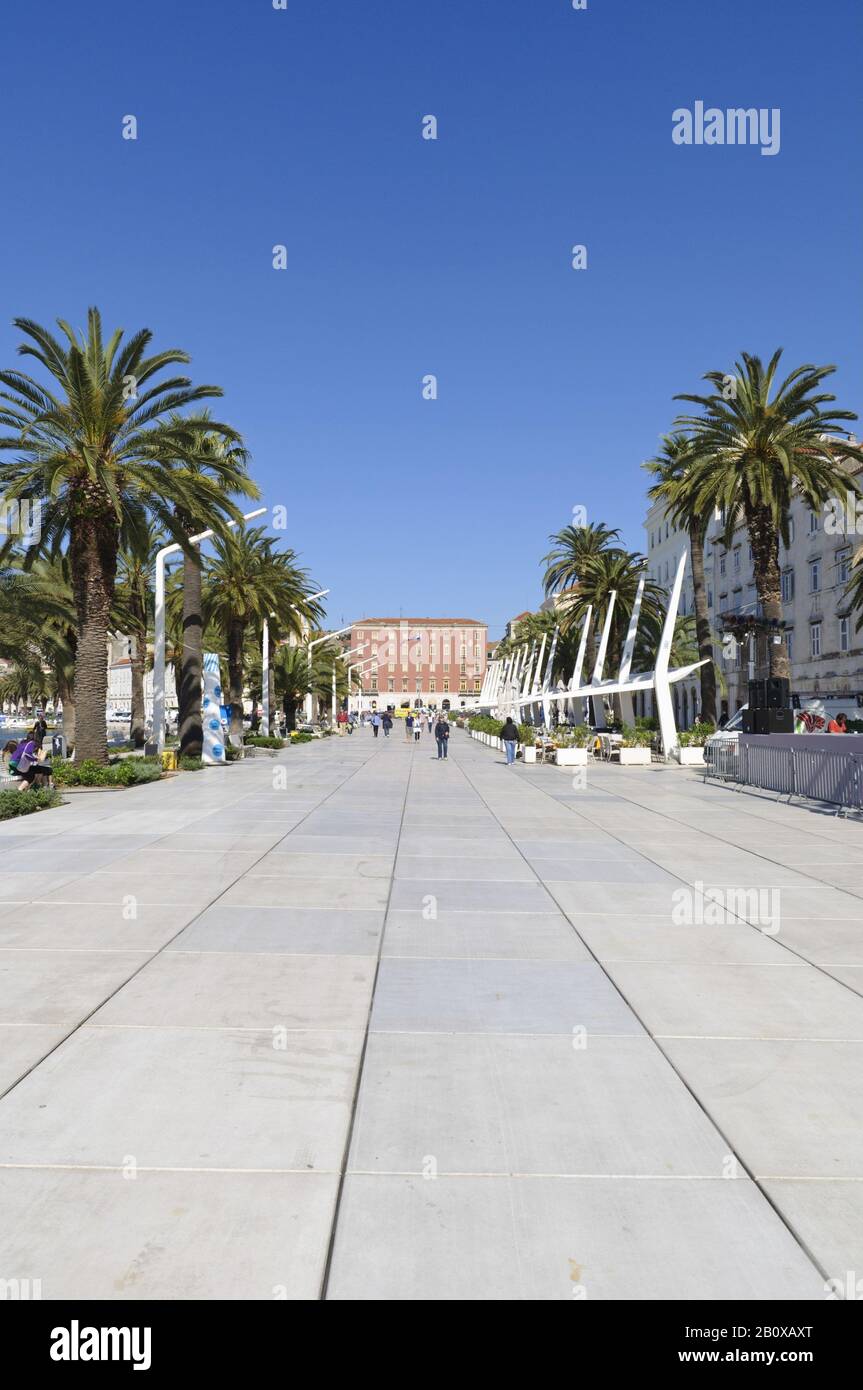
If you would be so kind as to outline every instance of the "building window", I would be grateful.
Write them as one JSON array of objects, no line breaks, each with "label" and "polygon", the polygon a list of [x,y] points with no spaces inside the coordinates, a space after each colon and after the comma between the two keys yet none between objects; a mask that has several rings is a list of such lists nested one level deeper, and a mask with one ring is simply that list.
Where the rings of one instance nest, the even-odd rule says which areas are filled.
[{"label": "building window", "polygon": [[837,557],[838,583],[843,585],[847,584],[850,575],[851,561],[851,549],[845,549],[837,552]]},{"label": "building window", "polygon": [[720,553],[719,560],[719,572],[721,576],[724,576],[726,572],[726,554],[724,551]]},{"label": "building window", "polygon": [[443,679],[443,693],[449,693],[450,684],[448,679]]},{"label": "building window", "polygon": [[727,593],[721,593],[719,597],[719,609],[720,613],[727,611],[727,601],[728,597]]},{"label": "building window", "polygon": [[793,661],[793,630],[787,629],[786,628],[785,635],[786,646],[789,664]]},{"label": "building window", "polygon": [[443,662],[443,669],[445,673],[448,673],[450,669],[450,662]]},{"label": "building window", "polygon": [[371,679],[371,693],[378,693],[378,683],[377,676],[373,676]]},{"label": "building window", "polygon": [[809,563],[809,592],[814,593],[819,592],[821,587],[820,560],[815,560]]},{"label": "building window", "polygon": [[794,570],[786,570],[781,575],[781,597],[783,602],[789,602],[793,600],[794,594]]},{"label": "building window", "polygon": [[394,678],[389,676],[387,683],[387,688],[388,692],[393,693],[394,691]]},{"label": "building window", "polygon": [[429,679],[429,693],[436,693],[436,678],[433,677]]},{"label": "building window", "polygon": [[467,682],[465,679],[461,679],[459,683],[459,689],[460,693],[467,693]]},{"label": "building window", "polygon": [[734,548],[733,555],[733,565],[735,573],[740,573],[741,563],[740,547],[738,546]]},{"label": "building window", "polygon": [[810,654],[812,658],[820,658],[821,654],[821,623],[814,623],[810,625]]},{"label": "building window", "polygon": [[818,526],[818,517],[816,512],[810,510],[809,515],[809,535],[812,536],[817,532]]},{"label": "building window", "polygon": [[795,533],[795,525],[794,518],[792,517],[788,519],[788,540],[789,546],[794,543]]},{"label": "building window", "polygon": [[474,689],[475,693],[480,693],[482,688],[482,684],[481,680],[474,680]]},{"label": "building window", "polygon": [[850,649],[850,622],[849,617],[845,616],[839,618],[839,644],[840,652],[847,653]]},{"label": "building window", "polygon": [[402,693],[408,693],[409,689],[409,682],[407,678],[403,676],[402,681]]},{"label": "building window", "polygon": [[422,691],[422,682],[421,678],[417,678],[415,684],[415,689],[418,694]]},{"label": "building window", "polygon": [[713,594],[712,587],[708,585],[707,590],[707,601],[708,607],[713,607]]}]

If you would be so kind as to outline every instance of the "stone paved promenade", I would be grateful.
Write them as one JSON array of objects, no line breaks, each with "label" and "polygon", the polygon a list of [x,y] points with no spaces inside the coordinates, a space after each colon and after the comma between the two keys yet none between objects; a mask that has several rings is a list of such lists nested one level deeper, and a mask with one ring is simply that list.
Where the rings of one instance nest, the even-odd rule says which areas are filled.
[{"label": "stone paved promenade", "polygon": [[[295,748],[282,755],[121,793],[77,797],[61,810],[0,826],[0,1279],[41,1279],[43,1298],[428,1299],[823,1299],[825,1278],[863,1275],[863,825],[712,786],[681,769],[591,769],[586,790],[557,768],[505,768],[501,755],[455,732],[446,765],[396,733],[388,742],[365,732]],[[739,919],[706,925],[696,885],[766,890],[749,904],[778,934]]]}]

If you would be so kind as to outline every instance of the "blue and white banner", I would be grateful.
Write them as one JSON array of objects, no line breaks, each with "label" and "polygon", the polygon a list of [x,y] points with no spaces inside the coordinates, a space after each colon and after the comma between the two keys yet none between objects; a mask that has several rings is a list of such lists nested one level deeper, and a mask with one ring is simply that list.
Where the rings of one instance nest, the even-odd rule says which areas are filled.
[{"label": "blue and white banner", "polygon": [[223,725],[221,716],[222,694],[218,654],[205,652],[203,662],[203,697],[202,714],[203,738],[202,759],[204,763],[212,765],[226,762]]}]

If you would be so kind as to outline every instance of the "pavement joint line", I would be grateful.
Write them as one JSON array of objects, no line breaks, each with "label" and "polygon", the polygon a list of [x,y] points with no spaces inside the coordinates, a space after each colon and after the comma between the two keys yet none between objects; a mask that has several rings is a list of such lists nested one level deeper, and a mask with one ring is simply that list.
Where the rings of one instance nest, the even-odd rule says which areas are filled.
[{"label": "pavement joint line", "polygon": [[[134,1024],[130,1023],[88,1021],[81,1024],[80,1028],[114,1030],[165,1031],[263,1034],[269,1037],[273,1031],[271,1021],[257,1025],[239,1024],[199,1025],[184,1023],[163,1024],[159,1023]],[[361,1028],[340,1025],[327,1027],[313,1025],[301,1025],[290,1027],[279,1024],[287,1034],[360,1035],[365,1031]],[[59,1025],[42,1025],[27,1026],[57,1026]]]},{"label": "pavement joint line", "polygon": [[[151,964],[154,959],[165,951],[169,945],[201,916],[210,907],[214,906],[229,890],[230,885],[216,894],[213,899],[200,909],[193,908],[191,918],[185,923],[156,951],[103,999],[96,1005],[44,1054],[0,1092],[0,1103],[43,1062],[67,1042],[79,1028],[85,1024],[126,986]],[[360,762],[304,816],[295,824],[300,824],[312,814],[317,811],[363,769],[374,755],[374,749]],[[291,833],[295,826],[291,826],[275,843],[280,843]],[[229,804],[234,806],[248,798],[249,792]],[[257,863],[270,852],[271,847],[260,853]],[[242,878],[249,869],[243,869],[238,874],[234,882]],[[80,906],[104,904],[69,904]],[[52,1026],[67,1027],[66,1023]],[[171,835],[172,831],[167,831],[165,838]],[[128,789],[133,792],[144,788]],[[176,904],[165,904],[165,906],[176,906]],[[35,903],[39,900],[31,900]]]},{"label": "pavement joint line", "polygon": [[[350,1114],[345,1137],[340,1175],[332,1213],[331,1223],[319,1293],[319,1301],[327,1301],[327,1297],[346,1177],[359,1103],[369,1039],[372,1031],[371,1023],[383,954],[383,946],[395,879],[391,872],[389,879],[383,926],[379,937],[366,1019],[364,1036],[356,1069]],[[394,851],[397,857],[404,826],[405,815],[414,769],[414,759],[410,759],[404,783],[404,789]]]},{"label": "pavement joint line", "polygon": [[[553,1172],[522,1170],[438,1170],[435,1181],[440,1178],[490,1178],[523,1180],[542,1179],[606,1181],[723,1182],[733,1181],[753,1184],[750,1178],[729,1179],[715,1173],[694,1174],[638,1173]],[[295,1168],[203,1166],[187,1165],[148,1165],[136,1164],[136,1173],[173,1173],[261,1175],[285,1175],[311,1177],[336,1177],[342,1172],[340,1168]],[[44,1171],[124,1173],[124,1164],[70,1163],[0,1162],[0,1171]],[[424,1178],[423,1170],[360,1169],[348,1168],[346,1176]],[[808,1180],[831,1182],[859,1181],[863,1179],[816,1178]],[[770,1181],[803,1181],[792,1176],[775,1177],[771,1175]]]},{"label": "pavement joint line", "polygon": [[[709,1123],[727,1146],[729,1152],[742,1169],[756,1185],[764,1200],[817,1271],[826,1279],[830,1276],[805,1240],[770,1195],[759,1183],[754,1173],[742,1157],[706,1104],[697,1093],[659,1040],[646,1025],[640,1013],[627,997],[623,989],[604,967],[589,943],[579,932],[571,917],[569,917],[573,930],[596,963],[600,966],[608,981],[646,1033],[652,1038],[657,1049]],[[515,774],[522,783],[526,783],[542,794],[554,800],[554,796],[547,788],[543,788],[538,779],[526,777],[523,770],[516,769]],[[596,826],[597,822],[590,817],[587,809],[576,810],[574,806],[570,808],[568,803],[558,803],[563,805],[569,814],[574,814],[589,825]],[[459,769],[469,784],[473,786],[488,809],[494,814],[491,805],[472,781],[459,762]],[[612,833],[612,838],[622,845],[626,844],[619,834]],[[639,851],[648,863],[655,863],[645,851]],[[506,830],[505,822],[496,817],[502,829]],[[519,849],[525,862],[530,864],[523,852]],[[519,848],[514,839],[509,836],[515,848]],[[563,911],[563,906],[558,901],[558,905]]]}]

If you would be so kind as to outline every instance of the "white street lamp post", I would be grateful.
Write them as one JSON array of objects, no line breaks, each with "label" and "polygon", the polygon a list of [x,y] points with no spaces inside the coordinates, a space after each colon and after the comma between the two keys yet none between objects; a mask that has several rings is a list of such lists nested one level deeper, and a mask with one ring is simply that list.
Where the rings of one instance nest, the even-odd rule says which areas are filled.
[{"label": "white street lamp post", "polygon": [[[182,549],[181,543],[173,543],[157,551],[155,566],[154,662],[153,671],[153,735],[159,756],[164,749],[165,738],[165,562],[168,555]],[[199,544],[213,536],[214,530],[209,529],[189,538],[191,544]],[[266,507],[260,507],[243,516],[242,521],[248,521],[266,512]],[[231,521],[228,525],[232,527],[238,523]]]},{"label": "white street lamp post", "polygon": [[[270,733],[271,712],[270,707],[269,674],[270,667],[269,644],[269,618],[265,617],[263,623],[262,650],[262,734],[267,737]],[[276,617],[275,613],[271,612],[268,617]]]}]

